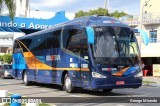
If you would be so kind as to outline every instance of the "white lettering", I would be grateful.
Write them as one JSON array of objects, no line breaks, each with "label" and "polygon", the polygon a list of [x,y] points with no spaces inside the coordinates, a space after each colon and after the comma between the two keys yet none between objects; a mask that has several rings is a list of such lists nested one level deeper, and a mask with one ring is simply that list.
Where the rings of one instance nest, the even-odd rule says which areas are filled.
[{"label": "white lettering", "polygon": [[48,25],[44,25],[45,27],[46,30],[49,26]]},{"label": "white lettering", "polygon": [[34,30],[34,24],[32,23],[30,23],[29,28],[33,28]]},{"label": "white lettering", "polygon": [[52,25],[49,25],[48,28],[52,27]]},{"label": "white lettering", "polygon": [[17,27],[19,25],[17,23],[13,23],[13,27]]},{"label": "white lettering", "polygon": [[35,29],[40,29],[40,25],[38,24],[36,24],[35,27]]},{"label": "white lettering", "polygon": [[98,32],[102,32],[104,30],[101,28],[96,28],[95,30]]},{"label": "white lettering", "polygon": [[8,23],[8,27],[12,27],[12,23]]},{"label": "white lettering", "polygon": [[45,25],[41,25],[41,29],[45,29]]},{"label": "white lettering", "polygon": [[143,99],[143,102],[146,103],[157,103],[157,100],[155,99]]},{"label": "white lettering", "polygon": [[133,103],[142,103],[142,100],[140,100],[130,99],[130,102]]},{"label": "white lettering", "polygon": [[54,55],[55,60],[61,60],[60,55]]},{"label": "white lettering", "polygon": [[7,23],[2,23],[2,27],[7,27]]},{"label": "white lettering", "polygon": [[103,23],[111,23],[111,21],[103,21]]},{"label": "white lettering", "polygon": [[[21,28],[26,28],[26,26],[27,28],[26,23],[16,23],[8,22],[10,23],[4,22],[0,22],[0,27],[18,27],[19,26]],[[42,25],[38,24],[30,23],[28,28],[35,29],[46,29],[50,27],[52,27],[52,25]]]},{"label": "white lettering", "polygon": [[21,28],[25,28],[26,26],[26,24],[25,23],[21,23]]}]

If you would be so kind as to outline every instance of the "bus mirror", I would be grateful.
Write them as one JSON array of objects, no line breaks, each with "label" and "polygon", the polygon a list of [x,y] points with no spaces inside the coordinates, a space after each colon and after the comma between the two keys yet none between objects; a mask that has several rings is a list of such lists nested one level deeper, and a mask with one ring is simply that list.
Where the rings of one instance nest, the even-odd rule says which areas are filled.
[{"label": "bus mirror", "polygon": [[87,27],[86,30],[88,39],[88,43],[93,44],[94,42],[94,29],[91,27]]}]

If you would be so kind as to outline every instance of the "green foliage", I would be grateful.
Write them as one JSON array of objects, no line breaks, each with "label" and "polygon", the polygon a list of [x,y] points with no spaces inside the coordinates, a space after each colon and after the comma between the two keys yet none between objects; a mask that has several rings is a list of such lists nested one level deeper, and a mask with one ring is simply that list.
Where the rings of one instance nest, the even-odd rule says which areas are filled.
[{"label": "green foliage", "polygon": [[108,10],[103,8],[97,8],[99,9],[91,10],[88,12],[84,12],[86,11],[81,10],[75,13],[75,18],[82,17],[83,16],[96,15],[100,15],[109,16],[117,18],[124,16],[128,16],[128,14],[124,12],[122,12],[116,11],[112,13],[108,13]]},{"label": "green foliage", "polygon": [[108,10],[101,8],[99,8],[95,10],[91,10],[88,12],[84,12],[86,11],[81,10],[76,13],[75,14],[75,18],[84,16],[95,15],[104,15],[108,16],[109,15]]},{"label": "green foliage", "polygon": [[113,17],[117,18],[125,16],[129,15],[128,14],[124,12],[120,12],[116,11],[112,13],[111,12],[110,16]]},{"label": "green foliage", "polygon": [[15,0],[0,0],[0,15],[1,13],[1,12],[4,6],[6,6],[9,12],[9,15],[12,21],[13,21],[13,17],[15,16],[16,5],[15,4]]},{"label": "green foliage", "polygon": [[0,61],[3,61],[3,56],[0,55]]},{"label": "green foliage", "polygon": [[88,14],[91,15],[104,15],[109,16],[108,10],[101,8],[96,9],[98,10],[90,10]]},{"label": "green foliage", "polygon": [[12,55],[10,54],[7,54],[3,55],[3,61],[7,63],[11,63],[12,59]]}]

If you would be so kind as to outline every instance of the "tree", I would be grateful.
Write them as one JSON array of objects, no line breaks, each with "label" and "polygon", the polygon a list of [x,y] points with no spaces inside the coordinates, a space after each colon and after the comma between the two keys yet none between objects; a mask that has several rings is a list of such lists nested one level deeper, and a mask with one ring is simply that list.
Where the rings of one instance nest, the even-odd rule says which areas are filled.
[{"label": "tree", "polygon": [[0,55],[0,61],[3,61],[3,56]]},{"label": "tree", "polygon": [[116,11],[112,13],[111,12],[110,16],[117,18],[125,16],[128,16],[128,14],[124,12],[120,12]]},{"label": "tree", "polygon": [[108,13],[108,10],[103,8],[97,8],[99,9],[91,10],[88,12],[84,12],[86,11],[81,10],[75,13],[75,18],[82,17],[83,16],[96,15],[100,15],[109,16],[117,18],[124,16],[128,16],[128,14],[124,12],[122,12],[116,11],[112,13]]},{"label": "tree", "polygon": [[99,8],[95,10],[91,10],[88,12],[84,12],[86,11],[81,10],[75,13],[75,18],[82,17],[83,16],[96,15],[104,15],[108,16],[109,15],[108,10],[101,8]]},{"label": "tree", "polygon": [[12,59],[12,55],[10,54],[4,54],[3,57],[3,61],[7,63],[11,63]]},{"label": "tree", "polygon": [[15,0],[0,0],[0,14],[1,14],[3,7],[6,6],[9,12],[9,15],[12,21],[13,21],[13,17],[15,16],[16,5],[15,4]]}]

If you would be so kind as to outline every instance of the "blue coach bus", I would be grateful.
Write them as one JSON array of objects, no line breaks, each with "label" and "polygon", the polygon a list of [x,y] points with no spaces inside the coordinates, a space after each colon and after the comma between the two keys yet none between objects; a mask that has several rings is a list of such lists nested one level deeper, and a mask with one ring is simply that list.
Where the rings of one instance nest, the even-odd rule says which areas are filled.
[{"label": "blue coach bus", "polygon": [[67,93],[73,92],[76,87],[79,87],[84,89],[101,90],[105,92],[109,92],[113,89],[122,88],[139,88],[142,84],[142,79],[141,60],[137,40],[132,29],[128,25],[124,24],[118,20],[110,17],[104,16],[88,16],[75,19],[52,27],[45,30],[34,33],[15,39],[13,49],[13,77],[17,79],[22,79],[25,85],[28,85],[32,82],[38,82],[52,84],[58,84],[63,86]]}]

